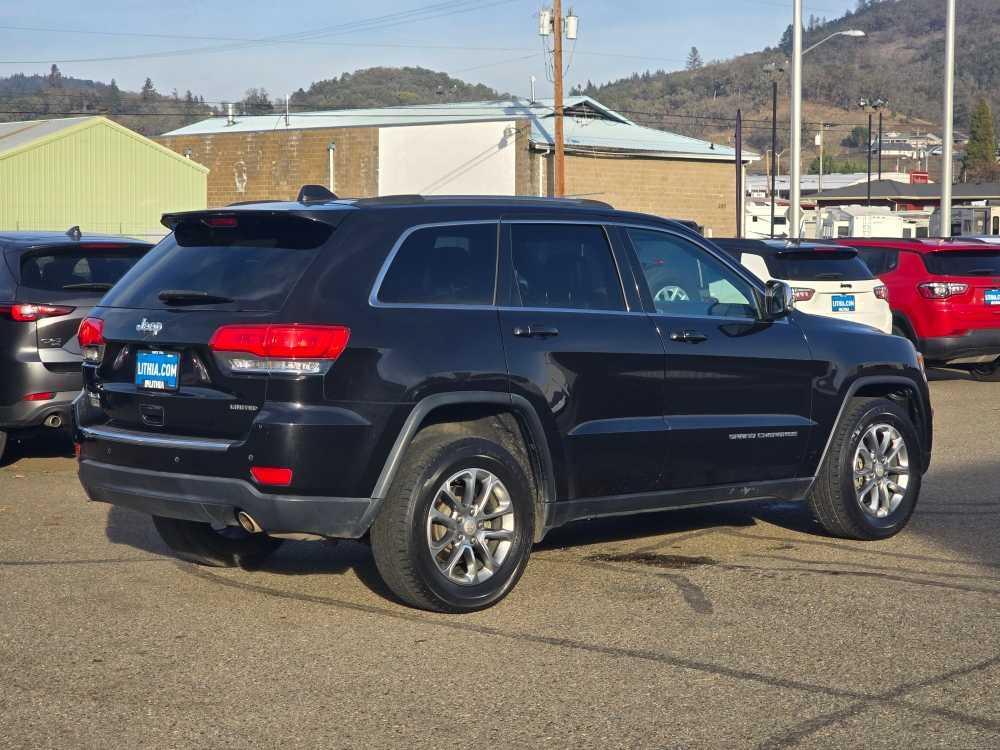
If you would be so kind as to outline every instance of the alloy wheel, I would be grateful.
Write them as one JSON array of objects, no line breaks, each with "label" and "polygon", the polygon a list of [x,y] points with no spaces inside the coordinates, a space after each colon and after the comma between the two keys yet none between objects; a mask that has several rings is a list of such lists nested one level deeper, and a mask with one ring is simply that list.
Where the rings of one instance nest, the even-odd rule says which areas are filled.
[{"label": "alloy wheel", "polygon": [[868,516],[883,520],[898,508],[905,495],[910,473],[908,449],[901,433],[892,425],[885,423],[877,423],[869,426],[864,433],[856,449],[853,462],[853,481],[858,504]]},{"label": "alloy wheel", "polygon": [[474,585],[486,581],[500,568],[511,551],[515,530],[515,518],[514,507],[507,488],[497,476],[486,470],[471,468],[455,473],[442,484],[435,494],[428,511],[426,529],[428,549],[439,572],[450,582],[462,585]]}]

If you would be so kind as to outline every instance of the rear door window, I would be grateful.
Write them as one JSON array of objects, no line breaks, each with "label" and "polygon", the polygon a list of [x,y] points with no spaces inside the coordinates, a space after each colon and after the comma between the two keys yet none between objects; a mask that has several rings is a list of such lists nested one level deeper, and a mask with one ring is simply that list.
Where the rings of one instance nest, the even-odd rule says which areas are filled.
[{"label": "rear door window", "polygon": [[274,311],[280,308],[298,281],[330,237],[334,229],[329,225],[298,216],[237,215],[234,226],[209,227],[205,223],[207,217],[195,217],[183,220],[175,230],[129,271],[119,284],[104,300],[105,306],[142,309],[170,307],[181,303],[160,299],[163,292],[194,292],[183,304],[199,304],[196,295],[202,293],[212,298],[210,304],[223,306],[228,309]]},{"label": "rear door window", "polygon": [[778,253],[765,258],[769,273],[776,279],[800,281],[854,281],[869,280],[873,278],[872,273],[853,250],[832,250],[808,251],[804,250]]},{"label": "rear door window", "polygon": [[617,311],[626,310],[620,278],[604,228],[596,225],[513,223],[511,227],[511,255],[516,283],[515,299],[522,307]]},{"label": "rear door window", "polygon": [[378,290],[378,302],[390,304],[449,305],[491,305],[494,299],[497,259],[497,222],[487,223],[437,226],[418,229],[407,236],[396,252]]},{"label": "rear door window", "polygon": [[68,246],[58,246],[25,252],[20,258],[20,285],[31,289],[55,292],[80,290],[101,293],[101,287],[114,285],[147,253],[148,247],[140,245],[87,244]]},{"label": "rear door window", "polygon": [[959,251],[932,252],[923,256],[926,269],[931,273],[937,275],[968,276],[1000,276],[1000,250],[987,250]]},{"label": "rear door window", "polygon": [[879,276],[895,269],[898,265],[898,250],[887,248],[866,247],[857,249],[858,256],[875,276]]}]

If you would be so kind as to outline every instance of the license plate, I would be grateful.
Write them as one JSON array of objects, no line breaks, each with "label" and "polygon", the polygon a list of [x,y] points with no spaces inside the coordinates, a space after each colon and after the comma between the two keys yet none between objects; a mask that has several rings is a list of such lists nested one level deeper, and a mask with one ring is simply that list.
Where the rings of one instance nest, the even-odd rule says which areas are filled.
[{"label": "license plate", "polygon": [[832,312],[854,312],[856,308],[856,304],[855,295],[851,294],[836,294],[832,296]]},{"label": "license plate", "polygon": [[177,391],[180,360],[180,354],[175,352],[153,351],[138,351],[136,359],[135,384],[144,389],[160,391]]},{"label": "license plate", "polygon": [[986,289],[984,296],[984,301],[987,306],[1000,306],[1000,289]]}]

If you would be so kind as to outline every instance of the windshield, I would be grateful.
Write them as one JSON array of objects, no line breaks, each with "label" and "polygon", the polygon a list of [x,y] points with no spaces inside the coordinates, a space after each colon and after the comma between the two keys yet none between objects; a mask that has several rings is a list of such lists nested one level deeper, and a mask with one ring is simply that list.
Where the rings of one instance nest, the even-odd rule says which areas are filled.
[{"label": "windshield", "polygon": [[782,252],[775,255],[765,256],[765,263],[772,278],[793,281],[854,281],[869,280],[873,278],[870,271],[853,250],[821,250],[819,251],[798,251]]},{"label": "windshield", "polygon": [[162,308],[182,303],[186,305],[225,305],[228,309],[273,311],[278,310],[333,231],[329,225],[294,216],[255,215],[238,215],[236,226],[213,228],[206,226],[199,216],[184,220],[139,263],[135,266],[105,298],[102,304],[111,307],[142,308]]},{"label": "windshield", "polygon": [[936,275],[967,276],[1000,276],[1000,250],[994,249],[989,250],[947,251],[931,253],[924,256],[924,262],[929,272]]}]

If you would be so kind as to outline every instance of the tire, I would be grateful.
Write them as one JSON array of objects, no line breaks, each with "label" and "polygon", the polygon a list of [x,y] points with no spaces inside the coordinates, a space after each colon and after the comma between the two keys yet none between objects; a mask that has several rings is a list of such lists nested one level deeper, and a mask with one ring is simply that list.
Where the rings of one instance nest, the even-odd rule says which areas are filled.
[{"label": "tire", "polygon": [[1000,382],[1000,358],[990,363],[986,363],[976,364],[969,366],[969,371],[972,377],[977,380],[983,382]]},{"label": "tire", "polygon": [[[447,429],[432,428],[417,435],[406,454],[371,530],[371,544],[376,565],[387,587],[406,604],[431,611],[458,613],[480,610],[499,602],[513,588],[525,569],[532,546],[534,527],[534,497],[525,466],[510,452],[493,439],[447,434]],[[466,538],[475,548],[471,572],[464,549],[461,525],[456,522],[453,530],[430,520],[432,507],[449,516],[463,517],[468,506],[456,504],[469,484],[478,498],[485,493],[488,472],[502,484],[482,502],[492,513],[510,506],[501,518],[485,521],[483,531],[475,530]],[[483,550],[476,538],[495,546],[495,572],[485,570]],[[456,540],[435,554],[430,544],[444,545],[447,539]],[[443,568],[459,551],[450,576]],[[452,577],[463,573],[474,578],[460,583]],[[443,493],[446,483],[454,491],[450,502]],[[507,547],[502,549],[504,542],[493,539],[507,532]]]},{"label": "tire", "polygon": [[220,531],[215,531],[210,524],[165,517],[153,516],[153,523],[162,539],[181,559],[201,565],[216,567],[234,567],[255,568],[280,546],[282,540],[272,538],[263,533],[251,534],[238,527],[227,527]]},{"label": "tire", "polygon": [[[808,498],[811,510],[822,527],[833,536],[858,540],[877,540],[893,536],[906,526],[916,506],[921,483],[919,438],[907,412],[893,401],[883,398],[856,398],[851,400],[840,422],[836,427],[829,451]],[[869,493],[862,496],[879,507],[877,513],[885,512],[884,517],[864,510],[855,483],[855,460],[859,455],[859,445],[863,439],[870,445],[869,429],[875,427],[877,435],[891,434],[891,429],[878,431],[877,425],[888,426],[903,440],[909,472],[906,476],[905,488],[900,488],[897,483],[903,481],[901,476],[893,474],[894,468],[877,475],[877,452],[870,452],[871,462],[862,458],[866,474],[858,479],[866,487],[871,480],[880,483],[884,479],[903,491],[886,493],[893,498],[882,505],[882,497]],[[904,451],[895,460],[902,463]]]}]

